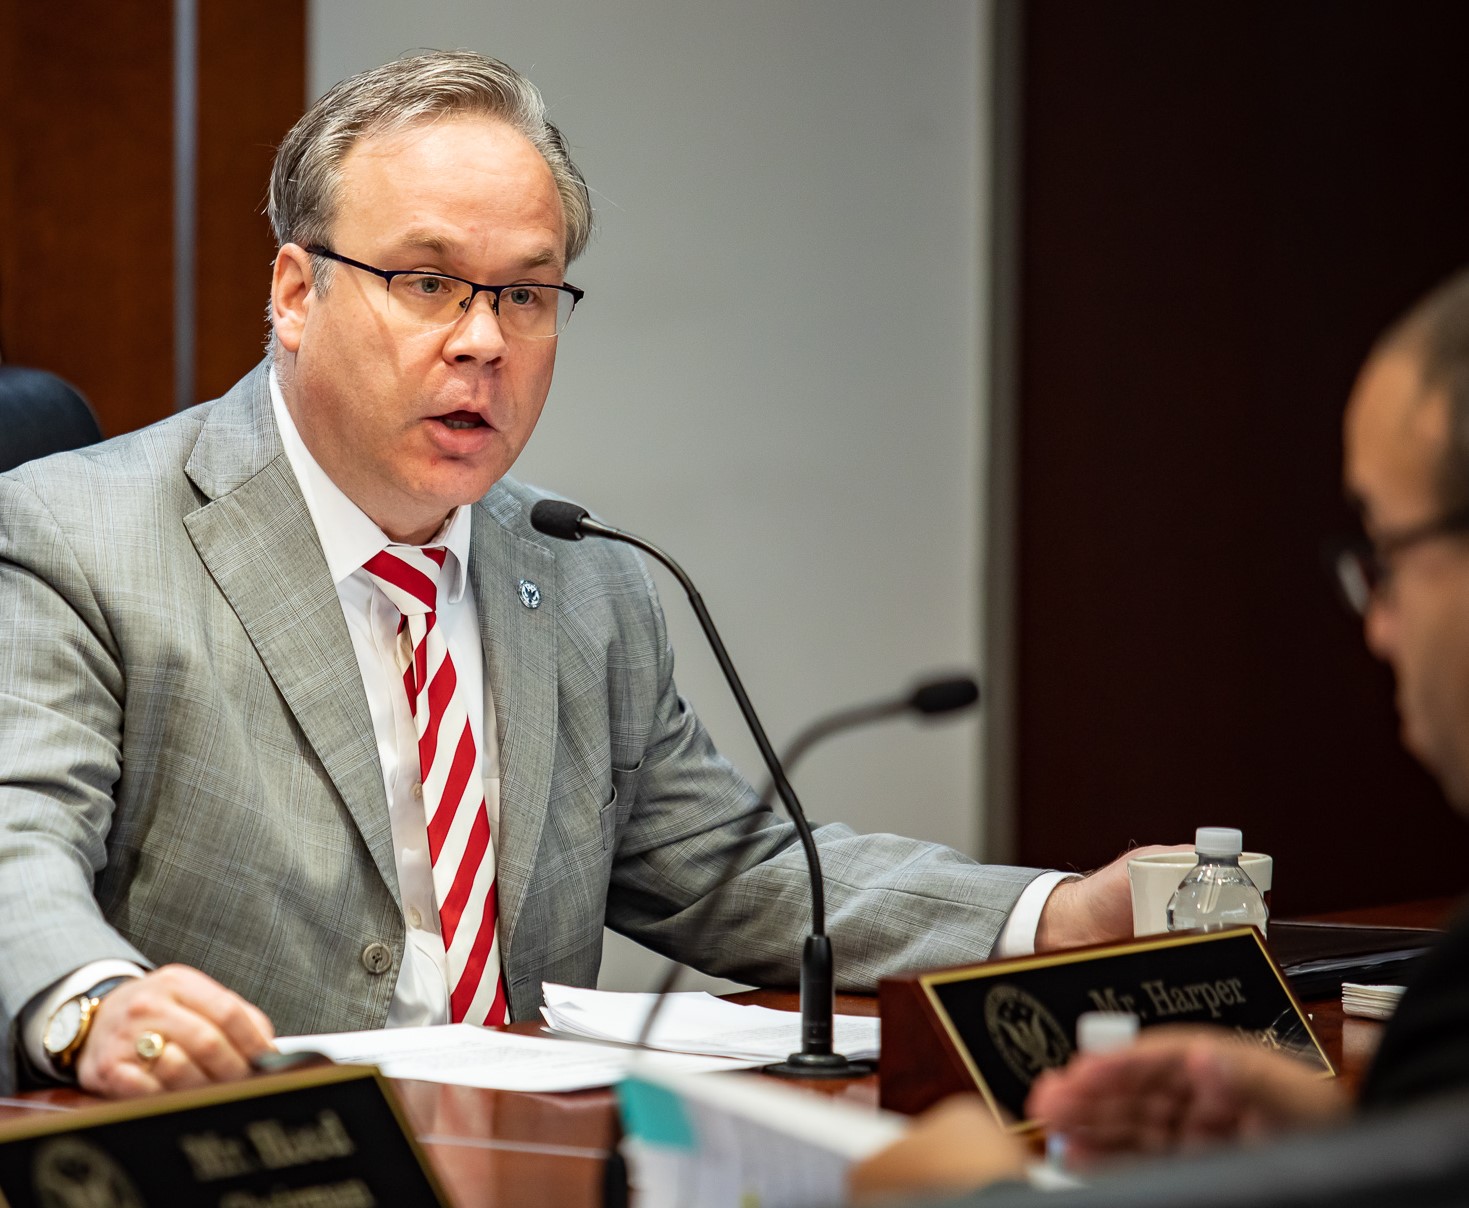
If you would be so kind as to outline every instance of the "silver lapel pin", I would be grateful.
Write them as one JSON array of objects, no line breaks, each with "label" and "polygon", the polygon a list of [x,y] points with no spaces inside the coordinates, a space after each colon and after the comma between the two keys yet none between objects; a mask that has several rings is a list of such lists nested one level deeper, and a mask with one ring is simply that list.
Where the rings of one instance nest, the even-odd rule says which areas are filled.
[{"label": "silver lapel pin", "polygon": [[541,593],[537,584],[532,581],[521,578],[518,583],[518,592],[519,598],[524,607],[533,610],[539,608],[541,601]]}]

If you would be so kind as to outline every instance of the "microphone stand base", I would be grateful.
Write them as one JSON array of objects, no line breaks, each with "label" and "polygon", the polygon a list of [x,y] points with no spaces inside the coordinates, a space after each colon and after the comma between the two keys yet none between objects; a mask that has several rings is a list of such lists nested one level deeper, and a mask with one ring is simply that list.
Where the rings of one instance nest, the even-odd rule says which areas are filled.
[{"label": "microphone stand base", "polygon": [[772,1076],[785,1078],[826,1080],[862,1078],[876,1073],[876,1065],[869,1061],[853,1061],[840,1054],[821,1054],[791,1053],[786,1061],[765,1066],[761,1072]]}]

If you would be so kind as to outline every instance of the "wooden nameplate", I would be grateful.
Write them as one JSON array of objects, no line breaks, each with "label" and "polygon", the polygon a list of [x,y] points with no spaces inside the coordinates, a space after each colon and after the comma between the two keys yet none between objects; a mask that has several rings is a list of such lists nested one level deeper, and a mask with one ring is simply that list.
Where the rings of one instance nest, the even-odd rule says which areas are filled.
[{"label": "wooden nameplate", "polygon": [[1165,1023],[1207,1023],[1229,1028],[1244,1039],[1293,1054],[1331,1077],[1333,1070],[1299,1003],[1254,927],[1214,932],[1188,932],[885,978],[879,988],[881,1024],[880,1101],[882,1107],[908,1113],[919,1112],[951,1093],[979,1092],[1003,1125],[1019,1131],[1034,1126],[1022,1114],[1032,1081],[1044,1070],[1064,1065],[1072,1052],[1077,1018],[1086,1011],[1107,1010],[1136,1013],[1143,1028]]},{"label": "wooden nameplate", "polygon": [[329,1066],[23,1120],[0,1126],[0,1203],[16,1208],[82,1204],[124,1208],[266,1208],[271,1205],[309,1205],[313,1208],[368,1208],[372,1205],[443,1208],[448,1204],[409,1130],[389,1087],[374,1068]]}]

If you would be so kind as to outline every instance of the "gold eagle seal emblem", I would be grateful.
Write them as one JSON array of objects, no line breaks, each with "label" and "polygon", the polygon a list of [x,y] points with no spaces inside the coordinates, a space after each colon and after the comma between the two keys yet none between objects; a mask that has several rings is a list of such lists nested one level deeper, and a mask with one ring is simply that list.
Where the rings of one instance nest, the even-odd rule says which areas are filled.
[{"label": "gold eagle seal emblem", "polygon": [[1052,1014],[1038,999],[1014,986],[1001,982],[990,991],[984,1002],[984,1023],[990,1039],[1016,1077],[1027,1086],[1044,1070],[1063,1066],[1072,1054],[1072,1045]]}]

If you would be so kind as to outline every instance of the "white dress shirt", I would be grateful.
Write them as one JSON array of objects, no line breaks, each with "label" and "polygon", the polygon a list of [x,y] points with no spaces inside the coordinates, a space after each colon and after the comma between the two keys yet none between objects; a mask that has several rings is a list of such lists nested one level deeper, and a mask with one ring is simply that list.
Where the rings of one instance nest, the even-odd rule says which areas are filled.
[{"label": "white dress shirt", "polygon": [[[361,672],[384,778],[407,943],[388,1016],[388,1027],[449,1023],[449,989],[445,953],[434,892],[419,771],[418,744],[398,656],[400,614],[362,566],[392,542],[322,470],[295,429],[273,370],[270,376],[271,399],[285,452],[301,488],[335,584]],[[466,591],[472,510],[461,505],[428,543],[447,547],[436,611],[465,699],[471,730],[480,752],[486,802],[493,843],[497,841],[499,817],[499,763],[493,705],[484,673],[484,657],[473,593]]]},{"label": "white dress shirt", "polygon": [[1030,955],[1035,952],[1035,939],[1042,911],[1052,891],[1062,882],[1080,878],[1075,874],[1051,870],[1044,872],[1029,883],[1021,894],[997,936],[990,956],[996,958]]}]

